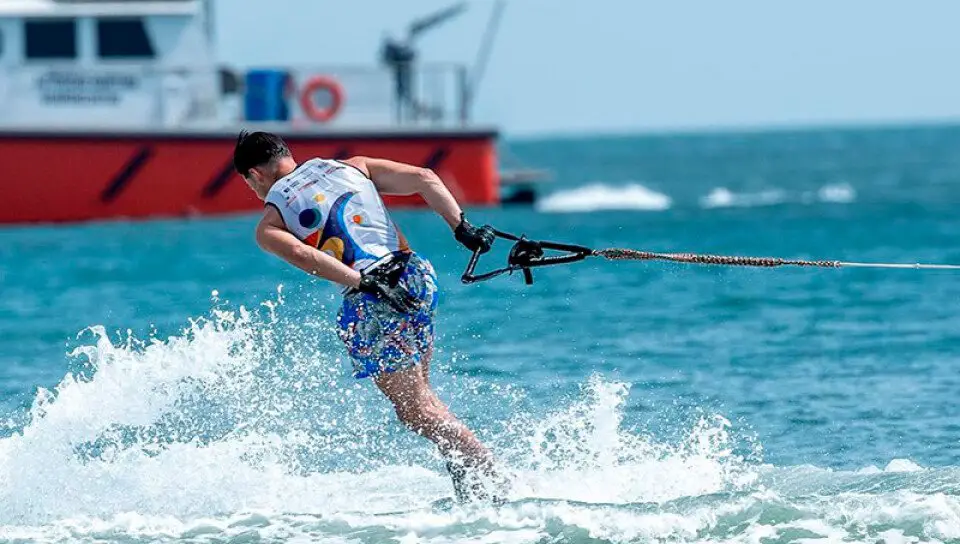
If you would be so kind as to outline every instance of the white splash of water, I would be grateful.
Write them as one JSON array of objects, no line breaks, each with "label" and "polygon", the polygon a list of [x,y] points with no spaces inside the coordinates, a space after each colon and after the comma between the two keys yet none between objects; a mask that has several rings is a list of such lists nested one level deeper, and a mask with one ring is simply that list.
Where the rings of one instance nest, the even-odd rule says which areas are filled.
[{"label": "white splash of water", "polygon": [[743,208],[754,208],[797,203],[807,205],[818,203],[850,203],[856,201],[856,192],[852,186],[846,183],[823,185],[816,191],[793,193],[777,188],[773,188],[755,192],[748,192],[740,193],[734,192],[725,187],[716,187],[707,194],[699,199],[700,207],[704,209]]},{"label": "white splash of water", "polygon": [[[881,534],[943,540],[960,539],[960,501],[939,490],[952,476],[921,469],[907,459],[894,462],[878,473],[791,472],[752,464],[737,456],[730,422],[718,415],[705,415],[678,440],[665,442],[625,425],[629,385],[593,376],[575,398],[554,403],[546,414],[516,413],[496,452],[516,480],[510,503],[503,507],[437,508],[434,502],[452,494],[448,477],[420,456],[433,448],[419,438],[406,439],[386,405],[365,397],[363,386],[339,378],[342,369],[334,357],[306,347],[316,345],[316,331],[286,328],[276,317],[278,302],[262,317],[246,311],[217,311],[168,340],[111,342],[102,329],[94,329],[95,342],[77,352],[90,359],[91,372],[65,378],[55,389],[38,393],[28,424],[0,444],[0,540],[120,541],[162,539],[192,541],[273,539],[454,542],[633,541],[721,542],[816,539],[874,541]],[[841,492],[826,488],[836,480],[844,481]],[[900,478],[889,484],[879,483],[869,478]],[[940,487],[926,492],[923,477]]]},{"label": "white splash of water", "polygon": [[719,187],[713,189],[709,194],[700,199],[700,203],[701,207],[706,209],[717,208],[740,207],[752,207],[769,206],[779,204],[786,202],[787,198],[785,191],[778,189],[773,189],[752,193],[735,193],[724,187]]},{"label": "white splash of water", "polygon": [[849,203],[856,200],[856,191],[849,183],[838,183],[822,186],[817,192],[817,197],[821,202],[844,203]]},{"label": "white splash of water", "polygon": [[672,200],[669,196],[652,190],[640,184],[631,184],[620,186],[611,186],[597,183],[573,189],[562,191],[543,197],[537,204],[537,210],[545,212],[587,212],[609,210],[660,211],[669,209],[672,204]]},{"label": "white splash of water", "polygon": [[696,496],[749,485],[753,478],[752,473],[744,469],[744,460],[733,454],[728,421],[720,415],[701,419],[689,432],[687,438],[678,444],[659,444],[649,437],[626,431],[622,425],[629,386],[623,383],[608,382],[595,375],[583,386],[583,399],[540,420],[523,422],[530,430],[524,437],[522,450],[514,456],[522,470],[524,495],[596,503],[612,503],[661,502],[687,496]]}]

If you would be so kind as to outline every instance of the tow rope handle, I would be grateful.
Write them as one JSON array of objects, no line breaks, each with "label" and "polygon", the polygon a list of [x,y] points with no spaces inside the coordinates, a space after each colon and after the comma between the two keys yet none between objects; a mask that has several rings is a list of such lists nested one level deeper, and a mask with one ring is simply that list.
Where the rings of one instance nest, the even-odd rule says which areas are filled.
[{"label": "tow rope handle", "polygon": [[[508,254],[507,266],[475,275],[475,270],[482,253],[478,250],[474,251],[461,278],[463,283],[469,284],[487,280],[506,273],[511,274],[518,270],[523,272],[525,283],[530,286],[533,282],[532,268],[544,266],[577,262],[595,254],[594,250],[583,246],[542,241],[535,241],[519,236],[493,229],[497,237],[516,242]],[[544,250],[560,251],[565,254],[547,256]]]},{"label": "tow rope handle", "polygon": [[[689,264],[771,268],[785,266],[791,266],[840,269],[845,268],[909,269],[924,270],[951,270],[960,271],[960,264],[927,264],[848,262],[833,260],[808,260],[771,257],[730,256],[689,253],[665,253],[618,248],[594,250],[584,246],[531,240],[493,229],[496,237],[514,241],[514,245],[509,254],[506,267],[479,274],[474,273],[481,255],[479,251],[474,252],[462,277],[462,283],[469,284],[487,280],[500,275],[522,270],[527,286],[533,283],[532,267],[576,262],[592,256],[600,257],[613,261],[663,261]],[[543,250],[560,251],[560,255],[547,256]]]}]

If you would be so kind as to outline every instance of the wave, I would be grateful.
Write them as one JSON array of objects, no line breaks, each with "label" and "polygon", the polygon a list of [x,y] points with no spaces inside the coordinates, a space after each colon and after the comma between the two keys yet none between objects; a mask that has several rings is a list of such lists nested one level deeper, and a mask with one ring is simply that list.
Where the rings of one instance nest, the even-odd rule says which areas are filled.
[{"label": "wave", "polygon": [[[541,197],[536,207],[538,211],[552,213],[572,213],[606,211],[664,211],[672,208],[675,203],[674,198],[666,194],[654,191],[640,184],[614,185],[597,183],[561,191]],[[848,182],[823,185],[815,191],[791,192],[777,187],[755,192],[735,192],[725,187],[717,187],[697,200],[701,209],[751,208],[790,204],[839,203],[843,204],[855,202],[857,195],[855,190]]]},{"label": "wave", "polygon": [[786,194],[783,190],[775,189],[768,190],[756,193],[734,193],[723,187],[719,187],[714,189],[707,195],[700,200],[701,207],[706,208],[747,207],[767,206],[782,203],[786,201]]},{"label": "wave", "polygon": [[817,192],[817,196],[820,201],[825,202],[846,203],[853,202],[856,198],[856,192],[852,186],[846,183],[839,183],[822,186]]},{"label": "wave", "polygon": [[700,207],[705,209],[728,208],[746,208],[761,207],[792,203],[809,204],[818,202],[825,203],[850,203],[856,201],[856,192],[852,186],[846,183],[826,184],[813,193],[809,191],[796,193],[790,193],[782,189],[773,188],[757,192],[735,193],[724,187],[717,187],[699,200]]},{"label": "wave", "polygon": [[[384,402],[368,402],[366,384],[344,383],[336,357],[315,346],[323,328],[285,322],[279,302],[254,311],[217,309],[172,338],[112,342],[101,327],[91,329],[93,341],[75,352],[88,365],[36,396],[27,422],[0,443],[0,540],[125,540],[176,539],[189,541],[298,539],[332,541],[389,541],[624,542],[647,541],[712,542],[842,540],[854,542],[952,540],[960,539],[960,470],[923,468],[908,460],[893,460],[885,467],[843,472],[809,466],[781,468],[763,464],[761,446],[738,439],[732,424],[720,414],[703,414],[681,428],[677,438],[666,440],[624,423],[630,385],[593,375],[576,394],[543,412],[518,410],[499,430],[483,429],[514,484],[508,503],[500,508],[451,505],[449,481],[427,443],[401,430]],[[510,393],[495,397],[510,403]]]},{"label": "wave", "polygon": [[550,212],[584,212],[606,210],[629,210],[660,211],[668,209],[672,206],[672,200],[669,196],[649,189],[639,184],[632,184],[621,186],[612,186],[601,184],[592,184],[574,189],[562,191],[546,196],[539,201],[537,207],[539,211]]}]

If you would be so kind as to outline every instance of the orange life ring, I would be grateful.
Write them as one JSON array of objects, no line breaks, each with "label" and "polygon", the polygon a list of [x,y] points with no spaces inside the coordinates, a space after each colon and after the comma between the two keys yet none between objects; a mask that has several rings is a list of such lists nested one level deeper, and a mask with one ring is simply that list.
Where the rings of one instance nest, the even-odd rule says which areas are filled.
[{"label": "orange life ring", "polygon": [[[341,86],[334,79],[323,76],[317,76],[307,81],[302,90],[300,96],[300,104],[302,109],[307,116],[312,119],[319,122],[328,122],[338,114],[342,106],[343,100],[343,92]],[[317,108],[313,99],[316,91],[323,89],[330,93],[331,98],[331,102],[330,106],[324,109]]]}]

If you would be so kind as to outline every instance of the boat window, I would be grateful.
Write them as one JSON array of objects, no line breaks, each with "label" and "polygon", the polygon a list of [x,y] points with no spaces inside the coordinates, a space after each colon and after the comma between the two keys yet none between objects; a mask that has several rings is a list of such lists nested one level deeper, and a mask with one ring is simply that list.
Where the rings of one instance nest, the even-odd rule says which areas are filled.
[{"label": "boat window", "polygon": [[41,20],[25,20],[25,57],[30,60],[49,59],[73,59],[77,58],[76,27],[76,21],[72,19],[45,19]]},{"label": "boat window", "polygon": [[155,58],[155,52],[146,30],[143,20],[135,18],[105,18],[97,20],[97,39],[98,55],[102,58],[117,58],[132,59]]}]

